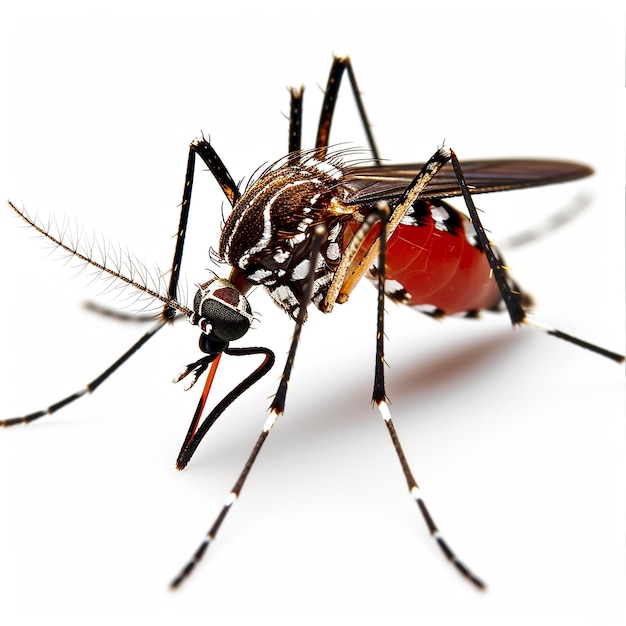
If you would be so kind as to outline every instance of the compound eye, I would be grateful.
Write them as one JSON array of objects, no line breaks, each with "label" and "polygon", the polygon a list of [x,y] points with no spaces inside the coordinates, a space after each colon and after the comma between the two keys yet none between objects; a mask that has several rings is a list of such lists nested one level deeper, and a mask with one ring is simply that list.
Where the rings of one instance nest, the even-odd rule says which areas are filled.
[{"label": "compound eye", "polygon": [[251,308],[246,298],[235,286],[223,279],[215,278],[200,286],[194,298],[194,310],[200,320],[204,319],[208,324],[205,332],[212,330],[215,335],[227,342],[241,338],[248,331],[253,318]]}]

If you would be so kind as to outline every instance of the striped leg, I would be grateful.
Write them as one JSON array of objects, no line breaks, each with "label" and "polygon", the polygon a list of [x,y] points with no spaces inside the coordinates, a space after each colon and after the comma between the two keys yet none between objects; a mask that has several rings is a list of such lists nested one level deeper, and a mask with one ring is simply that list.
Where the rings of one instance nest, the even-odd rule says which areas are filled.
[{"label": "striped leg", "polygon": [[80,390],[70,395],[42,410],[37,411],[21,417],[0,420],[0,427],[7,427],[19,424],[26,424],[45,416],[50,415],[86,394],[94,392],[99,386],[146,343],[166,324],[167,320],[160,321],[149,330],[132,346],[109,367],[97,377]]},{"label": "striped leg", "polygon": [[[19,417],[0,420],[0,427],[7,427],[19,424],[26,424],[55,412],[86,394],[92,392],[145,344],[168,322],[173,321],[179,312],[187,316],[192,312],[177,302],[177,292],[193,184],[196,153],[209,168],[232,205],[239,195],[236,185],[220,159],[210,145],[203,139],[197,139],[191,143],[190,147],[176,244],[167,292],[167,297],[148,288],[145,283],[139,282],[134,277],[123,275],[116,266],[109,267],[107,262],[100,263],[93,258],[82,253],[65,241],[63,235],[55,235],[9,201],[9,206],[33,228],[57,246],[70,254],[75,258],[94,267],[99,271],[121,281],[165,303],[159,321],[109,367],[83,388],[44,409]],[[134,267],[131,259],[129,266]]]},{"label": "striped leg", "polygon": [[[321,161],[325,158],[328,150],[330,131],[343,75],[347,70],[350,85],[367,140],[372,160],[379,166],[381,161],[357,83],[355,75],[349,58],[334,56],[326,87],[318,127],[316,142],[317,154]],[[288,153],[301,150],[301,124],[304,87],[290,88],[291,96]]]},{"label": "striped leg", "polygon": [[360,93],[349,57],[343,57],[335,56],[330,71],[319,121],[316,146],[319,150],[318,154],[321,159],[325,158],[329,144],[329,139],[332,120],[342,78],[344,72],[347,71],[350,84],[358,111],[367,139],[372,158],[378,166],[381,161],[372,133],[371,128]]},{"label": "striped leg", "polygon": [[[306,317],[306,306],[310,301],[313,293],[315,274],[311,271],[302,295],[292,340],[286,363],[280,381],[279,386],[271,405],[269,415],[255,444],[237,480],[228,495],[220,512],[191,558],[171,583],[171,588],[175,589],[191,574],[211,543],[215,538],[226,516],[234,503],[238,498],[251,469],[257,457],[271,430],[280,416],[284,412],[287,390],[304,321]],[[316,228],[313,241],[311,255],[311,268],[315,268],[321,247],[326,239],[327,234],[325,228],[321,225]]]},{"label": "striped leg", "polygon": [[[387,428],[403,471],[409,492],[415,501],[432,536],[437,542],[445,556],[456,568],[460,573],[478,588],[482,590],[486,588],[484,582],[479,578],[457,557],[439,531],[423,499],[419,488],[404,453],[391,417],[386,397],[384,375],[384,316],[385,294],[385,267],[386,245],[385,228],[381,228],[382,235],[380,239],[380,253],[378,261],[378,304],[377,337],[373,401],[377,406]],[[379,210],[383,211],[382,205]]]},{"label": "striped leg", "polygon": [[495,253],[484,229],[463,174],[462,168],[455,153],[450,150],[452,164],[466,205],[480,244],[486,255],[503,300],[506,306],[513,325],[519,325],[523,324],[534,327],[556,337],[610,359],[618,363],[624,363],[624,356],[578,338],[528,317],[526,312],[521,305],[519,294],[513,292],[506,278],[506,268]]}]

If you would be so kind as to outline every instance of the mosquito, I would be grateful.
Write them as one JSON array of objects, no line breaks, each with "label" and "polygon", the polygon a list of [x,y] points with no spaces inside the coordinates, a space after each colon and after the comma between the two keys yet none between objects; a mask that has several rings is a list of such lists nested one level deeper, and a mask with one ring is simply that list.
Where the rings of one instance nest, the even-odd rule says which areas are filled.
[{"label": "mosquito", "polygon": [[[86,386],[42,410],[0,422],[5,427],[32,422],[55,412],[96,389],[166,325],[182,315],[199,328],[201,357],[187,365],[173,382],[187,380],[189,388],[208,371],[201,396],[176,461],[177,469],[185,469],[205,435],[230,404],[270,370],[276,358],[267,347],[230,347],[246,335],[254,316],[246,295],[254,286],[262,286],[295,324],[288,355],[264,425],[243,468],[214,521],[187,563],[170,583],[176,589],[195,569],[236,501],[267,437],[284,411],[287,391],[309,304],[328,314],[336,304],[344,304],[364,276],[377,284],[376,349],[373,398],[388,431],[408,488],[436,544],[459,573],[480,590],[486,585],[456,554],[440,532],[424,501],[397,434],[386,397],[384,371],[384,307],[386,297],[435,317],[460,313],[473,318],[482,310],[507,311],[513,326],[526,325],[620,363],[625,357],[538,321],[526,314],[532,299],[512,280],[501,254],[490,241],[474,204],[473,195],[576,180],[592,174],[590,167],[572,162],[530,159],[500,159],[460,162],[452,149],[440,147],[425,164],[384,164],[380,158],[349,57],[335,57],[329,74],[314,149],[301,149],[303,87],[290,89],[288,154],[253,178],[242,192],[211,144],[203,136],[190,143],[176,244],[168,284],[162,288],[149,282],[141,272],[132,271],[132,259],[99,260],[9,202],[10,207],[32,227],[59,248],[109,278],[123,283],[163,306],[157,321],[136,343]],[[192,303],[184,304],[179,296],[179,282],[197,158],[207,166],[232,208],[222,230],[217,251],[218,260],[230,266],[228,279],[213,275],[199,285]],[[367,159],[350,150],[332,148],[328,138],[343,75],[347,75],[368,144]],[[206,406],[219,361],[223,357],[261,356],[262,362],[208,411]],[[468,216],[454,209],[445,198],[462,195]]]}]

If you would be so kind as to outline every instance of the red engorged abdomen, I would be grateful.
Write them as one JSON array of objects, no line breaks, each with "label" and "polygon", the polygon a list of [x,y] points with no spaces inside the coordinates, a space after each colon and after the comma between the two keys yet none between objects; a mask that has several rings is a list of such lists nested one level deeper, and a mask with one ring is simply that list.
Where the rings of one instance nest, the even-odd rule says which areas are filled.
[{"label": "red engorged abdomen", "polygon": [[490,272],[490,268],[485,255],[469,242],[462,229],[455,234],[437,229],[434,219],[428,218],[422,226],[400,224],[394,232],[388,244],[386,267],[386,279],[397,281],[410,295],[410,300],[406,301],[409,306],[422,305],[431,305],[448,314],[488,309],[494,306],[500,299],[499,292]]}]

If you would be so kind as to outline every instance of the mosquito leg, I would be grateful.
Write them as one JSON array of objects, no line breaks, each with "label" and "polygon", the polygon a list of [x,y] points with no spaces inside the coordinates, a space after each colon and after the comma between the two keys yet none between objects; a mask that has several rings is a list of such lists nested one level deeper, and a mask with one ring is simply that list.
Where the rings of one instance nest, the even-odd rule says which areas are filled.
[{"label": "mosquito leg", "polygon": [[[160,321],[149,330],[108,368],[83,388],[44,409],[16,418],[0,420],[0,426],[5,427],[21,424],[26,424],[53,413],[88,393],[92,392],[155,335],[167,321],[172,321],[183,308],[177,309],[171,303],[166,303],[162,312]],[[194,152],[192,148],[188,164],[180,224],[168,292],[170,299],[175,301],[186,225],[192,184]],[[10,206],[41,234],[47,237],[57,245],[79,258],[103,271],[108,271],[106,267],[83,255],[63,242],[63,238],[56,237],[50,233],[9,202]],[[133,283],[128,279],[116,272],[115,277]]]},{"label": "mosquito leg", "polygon": [[[232,204],[239,196],[236,184],[211,146],[203,139],[196,139],[190,146],[179,226],[168,291],[169,298],[175,303],[178,284],[191,197],[196,153],[205,162]],[[4,427],[28,423],[55,412],[86,394],[92,392],[134,354],[161,329],[167,321],[172,321],[180,311],[187,314],[186,306],[178,308],[166,303],[159,322],[148,331],[107,369],[83,388],[46,408],[21,417],[0,420],[0,426]],[[71,250],[62,240],[56,238],[46,231],[13,205],[9,203],[12,208],[40,233],[75,255],[80,256],[75,250]],[[94,264],[90,258],[84,258],[85,262]],[[123,279],[123,275],[117,277]]]},{"label": "mosquito leg", "polygon": [[551,335],[569,342],[620,363],[624,362],[624,356],[585,341],[529,318],[520,303],[520,294],[513,292],[506,277],[506,268],[502,263],[500,259],[494,252],[480,219],[471,194],[464,177],[461,166],[455,153],[450,150],[452,164],[466,205],[480,245],[485,253],[505,305],[514,326],[522,324],[535,327]]},{"label": "mosquito leg", "polygon": [[[214,177],[224,192],[232,207],[240,195],[236,184],[223,163],[213,148],[205,139],[194,139],[190,145],[178,229],[176,239],[176,245],[172,265],[168,290],[169,298],[176,299],[186,233],[193,186],[195,167],[195,155],[199,156],[207,166]],[[172,319],[176,312],[173,308],[166,305],[163,310],[162,319]]]},{"label": "mosquito leg", "polygon": [[435,540],[446,557],[456,568],[459,572],[479,589],[484,590],[486,587],[485,583],[479,578],[461,561],[457,557],[439,531],[421,495],[420,490],[408,464],[392,421],[388,406],[385,400],[381,400],[376,402],[392,440],[397,455],[400,461],[410,494],[414,499],[425,521],[431,535]]},{"label": "mosquito leg", "polygon": [[[104,306],[92,301],[85,301],[82,305],[84,309],[101,316],[125,322],[142,323],[151,322],[155,322],[155,315],[146,313],[144,314],[141,313],[137,314]],[[182,319],[182,316],[177,316],[176,319]]]},{"label": "mosquito leg", "polygon": [[86,394],[94,392],[100,385],[134,354],[164,326],[166,321],[160,321],[148,331],[132,346],[107,369],[81,389],[45,409],[23,416],[23,417],[0,420],[0,427],[6,427],[21,424],[26,424],[55,412]]},{"label": "mosquito leg", "polygon": [[[431,534],[448,560],[452,563],[461,574],[481,590],[486,588],[484,582],[474,574],[461,562],[440,533],[422,497],[418,486],[404,453],[391,417],[386,396],[384,376],[384,325],[385,283],[385,267],[386,245],[385,229],[381,227],[380,248],[380,253],[378,261],[378,298],[377,321],[375,373],[373,396],[373,401],[377,406],[387,428],[404,474],[410,494],[416,502],[419,509]],[[383,216],[383,225],[386,221],[391,211],[382,202],[378,208]]]},{"label": "mosquito leg", "polygon": [[352,90],[362,124],[365,132],[372,157],[376,164],[380,164],[380,159],[371,128],[360,93],[349,57],[342,57],[334,56],[325,92],[317,135],[316,144],[320,158],[324,158],[327,152],[331,125],[343,73],[347,71]]},{"label": "mosquito leg", "polygon": [[321,247],[327,236],[325,228],[320,224],[316,229],[314,234],[311,255],[311,271],[303,291],[288,357],[280,380],[279,387],[270,408],[270,412],[259,436],[236,482],[227,497],[222,509],[189,561],[171,583],[171,588],[177,588],[192,572],[217,534],[232,505],[238,498],[250,471],[269,433],[284,410],[287,389],[303,325],[306,318],[306,307],[312,296],[315,276],[314,271]]},{"label": "mosquito leg", "polygon": [[288,153],[299,151],[301,147],[302,115],[302,111],[304,87],[290,88],[290,105],[289,128],[289,132]]}]

